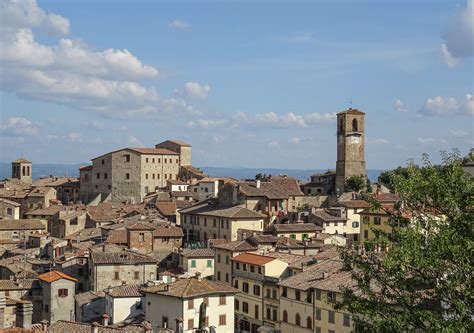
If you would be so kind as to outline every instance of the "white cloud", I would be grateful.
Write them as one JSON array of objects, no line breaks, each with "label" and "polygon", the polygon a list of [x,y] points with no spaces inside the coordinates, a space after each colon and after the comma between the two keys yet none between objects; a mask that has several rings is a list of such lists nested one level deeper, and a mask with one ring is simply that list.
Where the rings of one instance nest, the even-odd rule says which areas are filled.
[{"label": "white cloud", "polygon": [[460,60],[459,59],[452,56],[445,43],[444,42],[441,46],[440,53],[441,53],[441,57],[444,63],[446,63],[449,68],[453,68],[458,64]]},{"label": "white cloud", "polygon": [[[128,50],[108,49],[96,51],[81,40],[70,38],[62,38],[47,44],[40,43],[35,37],[36,30],[52,34],[53,38],[59,35],[63,36],[69,34],[69,19],[50,13],[45,13],[37,4],[35,0],[5,1],[0,4],[2,23],[0,27],[0,42],[1,46],[0,61],[2,80],[1,89],[15,93],[20,97],[59,104],[83,110],[98,112],[117,117],[150,116],[157,114],[180,112],[196,114],[201,113],[185,101],[183,96],[169,99],[161,97],[155,87],[141,83],[141,80],[154,79],[161,73],[154,67],[144,64]],[[206,98],[211,88],[207,85],[190,85],[189,92],[198,98]]]},{"label": "white cloud", "polygon": [[222,119],[222,120],[199,119],[198,119],[197,120],[189,121],[186,126],[189,128],[199,128],[206,129],[210,128],[223,127],[227,125],[227,121]]},{"label": "white cloud", "polygon": [[5,122],[0,124],[0,129],[3,134],[15,136],[26,136],[24,135],[32,136],[37,134],[38,130],[36,126],[29,120],[25,118],[21,117],[9,117]]},{"label": "white cloud", "polygon": [[437,140],[431,137],[418,137],[417,139],[417,143],[423,145],[433,144],[436,143]]},{"label": "white cloud", "polygon": [[39,28],[46,32],[56,36],[61,35],[66,35],[69,31],[70,25],[68,19],[58,15],[49,13],[50,14],[45,13],[42,9],[38,7],[36,0],[24,0],[20,1],[10,0],[4,0],[0,5],[0,19],[2,23],[2,29],[13,28],[19,29],[28,27],[35,28]]},{"label": "white cloud", "polygon": [[367,144],[376,145],[380,145],[389,144],[390,142],[389,140],[381,138],[377,138],[371,139],[372,138],[367,138],[366,141]]},{"label": "white cloud", "polygon": [[454,137],[466,137],[470,134],[469,133],[463,130],[449,130],[450,134]]},{"label": "white cloud", "polygon": [[202,85],[196,82],[187,82],[184,87],[184,91],[186,96],[188,97],[200,99],[206,99],[211,89],[209,85],[205,84]]},{"label": "white cloud", "polygon": [[69,132],[67,136],[68,140],[72,142],[82,142],[82,137],[81,133],[75,132]]},{"label": "white cloud", "polygon": [[296,145],[300,144],[301,140],[299,137],[293,137],[289,140],[292,144]]},{"label": "white cloud", "polygon": [[145,146],[140,140],[133,136],[129,136],[128,143],[134,146],[135,147],[143,147]]},{"label": "white cloud", "polygon": [[274,127],[299,127],[304,128],[318,123],[331,121],[336,118],[334,113],[326,113],[322,114],[318,113],[313,113],[305,115],[299,115],[292,112],[286,113],[288,114],[278,115],[273,112],[269,112],[261,114],[256,114],[255,119],[256,122],[260,123],[260,125]]},{"label": "white cloud", "polygon": [[168,26],[173,29],[183,30],[189,28],[190,26],[190,24],[186,22],[179,20],[176,19],[171,22],[170,23]]},{"label": "white cloud", "polygon": [[466,94],[463,99],[459,100],[455,98],[451,97],[444,97],[438,96],[428,99],[420,109],[419,113],[426,115],[435,116],[443,116],[466,115],[474,115],[474,97],[470,94]]},{"label": "white cloud", "polygon": [[407,112],[408,110],[404,104],[400,99],[397,99],[395,102],[395,109],[399,112]]},{"label": "white cloud", "polygon": [[474,56],[474,0],[467,0],[466,7],[461,8],[455,13],[443,35],[444,42],[442,48],[442,55],[448,66],[452,67],[457,63],[456,59],[470,57]]}]

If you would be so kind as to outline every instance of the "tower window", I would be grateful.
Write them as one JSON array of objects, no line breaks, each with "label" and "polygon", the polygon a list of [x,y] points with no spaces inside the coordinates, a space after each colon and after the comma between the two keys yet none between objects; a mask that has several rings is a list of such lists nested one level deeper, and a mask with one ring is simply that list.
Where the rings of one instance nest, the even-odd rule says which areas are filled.
[{"label": "tower window", "polygon": [[343,130],[343,119],[340,119],[339,126],[339,131],[342,132]]},{"label": "tower window", "polygon": [[353,119],[352,124],[352,131],[358,131],[358,123],[356,119]]}]

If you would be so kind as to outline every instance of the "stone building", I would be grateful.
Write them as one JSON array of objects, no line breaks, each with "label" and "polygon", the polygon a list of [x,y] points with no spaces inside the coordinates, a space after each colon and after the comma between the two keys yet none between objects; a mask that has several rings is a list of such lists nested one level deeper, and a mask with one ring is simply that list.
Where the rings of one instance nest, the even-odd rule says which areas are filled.
[{"label": "stone building", "polygon": [[109,324],[115,324],[138,317],[144,314],[145,310],[144,301],[146,295],[142,292],[140,284],[128,284],[105,289],[105,312],[109,317]]},{"label": "stone building", "polygon": [[156,148],[123,148],[92,159],[92,166],[80,167],[80,196],[83,203],[97,203],[107,201],[113,201],[142,202],[147,194],[167,185],[168,180],[178,180],[181,167],[191,165],[191,146],[181,141],[168,140],[156,145]]},{"label": "stone building", "polygon": [[58,271],[54,270],[40,275],[38,277],[43,290],[43,298],[42,319],[48,320],[48,322],[53,323],[59,320],[74,320],[75,310],[75,302],[74,298],[75,290],[75,284],[78,280],[73,277]]},{"label": "stone building", "polygon": [[20,158],[18,159],[13,161],[12,164],[12,178],[21,180],[23,182],[30,184],[32,183],[32,162],[29,161],[24,158]]},{"label": "stone building", "polygon": [[202,277],[214,276],[214,264],[215,253],[213,249],[204,248],[202,249],[183,249],[180,253],[179,263],[179,267],[188,273],[189,276],[194,276],[199,272]]},{"label": "stone building", "polygon": [[348,110],[341,112],[337,114],[337,151],[336,174],[336,194],[341,193],[345,191],[345,181],[352,176],[366,176],[365,153],[365,113],[356,109],[349,108]]},{"label": "stone building", "polygon": [[155,331],[159,331],[160,328],[169,328],[176,332],[191,333],[198,329],[200,309],[202,303],[206,304],[205,317],[205,328],[208,332],[211,326],[218,332],[234,332],[234,296],[238,291],[230,286],[222,283],[206,280],[198,276],[187,279],[179,279],[169,284],[164,283],[144,289],[146,296],[146,320],[151,322]]},{"label": "stone building", "polygon": [[17,202],[10,200],[2,198],[0,198],[0,219],[19,219],[20,217],[20,207],[22,205]]}]

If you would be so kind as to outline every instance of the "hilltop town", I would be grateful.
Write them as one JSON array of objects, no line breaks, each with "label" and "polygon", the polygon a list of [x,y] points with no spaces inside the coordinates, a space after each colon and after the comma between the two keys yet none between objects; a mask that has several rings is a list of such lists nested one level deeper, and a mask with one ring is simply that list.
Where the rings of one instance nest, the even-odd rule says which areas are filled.
[{"label": "hilltop town", "polygon": [[[347,183],[351,177],[365,178],[365,113],[351,108],[337,114],[337,158],[335,170],[314,174],[306,184],[285,175],[257,175],[255,179],[211,178],[192,164],[192,144],[177,140],[166,140],[151,148],[124,148],[91,158],[91,164],[80,167],[80,178],[52,176],[32,180],[33,163],[23,157],[12,162],[12,177],[0,182],[0,328],[8,332],[190,332],[204,330],[215,332],[352,332],[354,323],[350,313],[335,309],[333,301],[341,298],[342,286],[350,286],[352,281],[340,258],[340,248],[361,249],[362,243],[375,237],[374,228],[390,232],[388,211],[400,202],[400,198],[381,185],[370,186],[364,191],[349,189]],[[367,194],[385,209],[373,209]]]}]

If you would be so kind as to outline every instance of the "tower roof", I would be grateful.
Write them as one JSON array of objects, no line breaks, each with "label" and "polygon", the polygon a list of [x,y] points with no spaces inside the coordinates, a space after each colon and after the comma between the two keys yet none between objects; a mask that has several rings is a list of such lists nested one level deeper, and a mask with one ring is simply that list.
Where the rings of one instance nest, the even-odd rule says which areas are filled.
[{"label": "tower roof", "polygon": [[337,113],[337,115],[344,114],[362,115],[365,115],[365,113],[357,109],[350,108],[346,110],[341,112]]},{"label": "tower roof", "polygon": [[26,159],[22,157],[20,158],[19,158],[13,161],[12,163],[31,163],[33,162],[29,161]]}]

